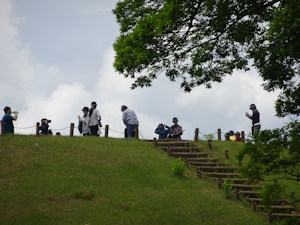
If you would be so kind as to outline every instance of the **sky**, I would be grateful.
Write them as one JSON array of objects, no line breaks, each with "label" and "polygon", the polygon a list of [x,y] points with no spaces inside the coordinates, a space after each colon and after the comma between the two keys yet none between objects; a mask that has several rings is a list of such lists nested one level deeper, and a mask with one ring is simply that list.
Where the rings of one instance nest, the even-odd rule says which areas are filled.
[{"label": "sky", "polygon": [[[160,122],[172,126],[172,118],[177,117],[184,131],[182,139],[193,140],[195,128],[200,128],[200,139],[205,134],[216,133],[218,128],[224,133],[230,130],[237,131],[244,131],[247,135],[251,130],[251,121],[245,116],[245,112],[250,112],[249,107],[252,103],[256,104],[261,116],[262,129],[271,129],[281,127],[289,120],[286,118],[280,119],[275,116],[274,104],[279,92],[267,93],[261,86],[263,82],[254,68],[247,72],[241,71],[235,71],[232,76],[226,77],[223,82],[213,84],[212,89],[197,87],[190,93],[185,93],[180,87],[180,82],[171,82],[161,75],[154,83],[152,87],[133,90],[129,89],[133,80],[125,78],[114,70],[113,65],[114,57],[113,44],[119,34],[119,27],[112,12],[117,0],[28,0],[24,1],[16,0],[0,0],[0,104],[2,109],[7,106],[19,112],[18,120],[14,122],[15,133],[22,134],[35,134],[34,125],[43,118],[52,119],[50,127],[55,133],[59,131],[62,135],[68,135],[70,123],[78,124],[78,115],[82,115],[81,109],[85,106],[90,106],[91,101],[96,101],[102,117],[102,124],[110,126],[109,137],[123,137],[124,125],[122,121],[121,105],[126,105],[135,111],[140,122],[140,138],[151,139],[158,136],[153,132]],[[80,134],[75,128],[75,136]]]}]

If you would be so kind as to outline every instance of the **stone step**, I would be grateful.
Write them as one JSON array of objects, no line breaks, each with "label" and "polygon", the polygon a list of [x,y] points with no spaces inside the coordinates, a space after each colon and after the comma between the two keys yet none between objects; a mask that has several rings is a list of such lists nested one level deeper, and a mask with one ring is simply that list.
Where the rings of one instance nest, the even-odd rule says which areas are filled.
[{"label": "stone step", "polygon": [[165,151],[167,151],[169,149],[173,152],[198,152],[202,150],[203,149],[201,149],[197,147],[174,147],[162,146],[164,147],[160,147]]},{"label": "stone step", "polygon": [[202,162],[217,162],[220,160],[216,158],[208,158],[210,157],[201,158],[195,157],[197,158],[187,158],[186,161],[187,163]]},{"label": "stone step", "polygon": [[232,186],[231,184],[232,188],[243,190],[256,189],[260,189],[261,187],[260,185],[244,184],[232,184]]},{"label": "stone step", "polygon": [[221,172],[221,171],[225,172],[225,171],[229,172],[233,172],[236,171],[236,167],[232,167],[220,166],[198,166],[197,169],[203,171],[216,171]]},{"label": "stone step", "polygon": [[171,150],[170,155],[177,158],[180,157],[184,159],[187,158],[191,158],[204,157],[208,157],[209,155],[209,153],[196,152],[192,153],[188,152],[172,152]]},{"label": "stone step", "polygon": [[218,177],[222,178],[231,177],[238,177],[241,175],[238,173],[225,173],[209,172],[204,172],[197,170],[198,177],[206,176],[211,177]]}]

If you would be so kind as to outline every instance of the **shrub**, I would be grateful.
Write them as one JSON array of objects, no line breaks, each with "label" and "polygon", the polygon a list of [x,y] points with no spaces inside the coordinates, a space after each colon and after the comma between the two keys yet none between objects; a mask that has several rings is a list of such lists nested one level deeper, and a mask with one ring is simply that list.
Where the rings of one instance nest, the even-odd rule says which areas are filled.
[{"label": "shrub", "polygon": [[178,158],[173,161],[173,165],[172,170],[173,175],[181,177],[185,176],[184,175],[185,163],[182,161],[180,157]]}]

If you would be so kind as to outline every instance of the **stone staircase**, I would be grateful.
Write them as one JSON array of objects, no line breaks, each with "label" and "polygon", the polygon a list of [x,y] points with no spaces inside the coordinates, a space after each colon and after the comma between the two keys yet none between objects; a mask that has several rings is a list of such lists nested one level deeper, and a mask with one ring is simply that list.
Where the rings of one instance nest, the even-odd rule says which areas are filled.
[{"label": "stone staircase", "polygon": [[[253,211],[259,211],[264,212],[265,207],[261,203],[260,191],[261,187],[259,184],[251,184],[249,180],[241,177],[237,167],[226,165],[218,159],[211,156],[211,154],[206,152],[191,142],[187,141],[173,140],[158,140],[154,139],[153,144],[155,148],[159,148],[166,152],[168,156],[177,158],[179,157],[188,164],[194,167],[199,178],[211,179],[216,181],[219,188],[222,188],[224,180],[229,180],[231,183],[231,188],[234,190],[236,199],[243,199],[251,203]],[[296,212],[295,207],[286,203],[279,203],[277,205],[271,206],[271,211],[268,215],[270,224],[276,218],[296,217],[300,218],[300,214]]]}]

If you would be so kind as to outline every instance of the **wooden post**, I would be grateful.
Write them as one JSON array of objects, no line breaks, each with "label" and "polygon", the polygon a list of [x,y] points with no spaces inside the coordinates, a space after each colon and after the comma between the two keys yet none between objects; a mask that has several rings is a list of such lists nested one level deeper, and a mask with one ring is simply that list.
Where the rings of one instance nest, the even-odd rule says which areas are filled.
[{"label": "wooden post", "polygon": [[269,216],[269,223],[272,223],[273,221],[273,217],[272,213],[269,213],[268,218]]},{"label": "wooden post", "polygon": [[218,184],[218,188],[221,189],[221,182],[222,184],[221,178],[218,178],[218,182],[217,180]]},{"label": "wooden post", "polygon": [[245,142],[245,135],[244,131],[241,131],[241,137],[243,142]]},{"label": "wooden post", "polygon": [[199,129],[200,128],[197,128],[195,129],[194,142],[197,142],[198,141]]},{"label": "wooden post", "polygon": [[224,153],[226,158],[227,160],[229,157],[229,151],[227,150],[226,149]]},{"label": "wooden post", "polygon": [[134,126],[134,136],[136,139],[140,139],[139,138],[138,126]]},{"label": "wooden post", "polygon": [[171,150],[170,146],[167,150],[167,154],[170,158],[171,156]]},{"label": "wooden post", "polygon": [[153,144],[154,148],[157,148],[157,139],[155,138],[153,138]]},{"label": "wooden post", "polygon": [[36,124],[36,137],[39,137],[39,131],[40,123],[38,121]]},{"label": "wooden post", "polygon": [[217,132],[218,132],[218,141],[221,141],[221,129],[219,128]]},{"label": "wooden post", "polygon": [[1,121],[1,135],[4,135],[4,123],[1,119],[0,123]]},{"label": "wooden post", "polygon": [[252,210],[255,211],[256,211],[256,202],[254,201],[252,201]]},{"label": "wooden post", "polygon": [[208,140],[208,146],[209,150],[212,150],[212,140]]},{"label": "wooden post", "polygon": [[109,125],[105,125],[105,138],[108,138],[109,129]]},{"label": "wooden post", "polygon": [[235,196],[236,200],[239,200],[239,190],[237,189],[235,189]]},{"label": "wooden post", "polygon": [[73,137],[74,133],[74,123],[71,123],[70,126],[70,137]]}]

